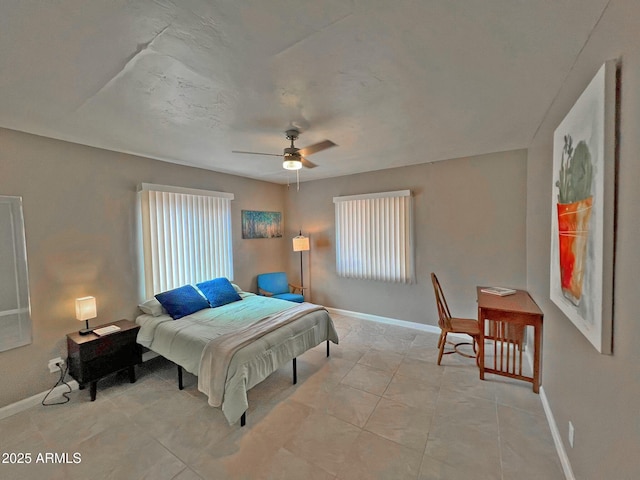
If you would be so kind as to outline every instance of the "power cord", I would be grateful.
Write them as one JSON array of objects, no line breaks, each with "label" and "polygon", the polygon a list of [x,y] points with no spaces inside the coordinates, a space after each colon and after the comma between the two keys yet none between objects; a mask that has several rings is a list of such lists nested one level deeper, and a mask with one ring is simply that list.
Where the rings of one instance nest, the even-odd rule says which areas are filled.
[{"label": "power cord", "polygon": [[[60,371],[60,377],[56,383],[51,389],[45,396],[41,402],[43,406],[61,405],[69,402],[71,398],[67,395],[72,392],[71,386],[64,381],[66,375],[68,370],[68,363],[66,360],[64,361],[65,367],[64,371],[61,366],[61,362],[56,363],[56,365]],[[46,401],[49,396],[57,386],[60,386],[64,384],[68,388],[69,392],[63,392],[62,395],[65,399],[64,401],[46,403]]]}]

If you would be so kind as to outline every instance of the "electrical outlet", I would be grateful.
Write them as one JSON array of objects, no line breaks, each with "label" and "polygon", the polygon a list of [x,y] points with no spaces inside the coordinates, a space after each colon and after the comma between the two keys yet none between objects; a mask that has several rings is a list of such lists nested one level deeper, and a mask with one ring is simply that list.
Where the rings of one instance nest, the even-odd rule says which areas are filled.
[{"label": "electrical outlet", "polygon": [[59,364],[61,369],[64,365],[64,361],[61,357],[57,357],[55,358],[50,360],[48,364],[49,369],[51,373],[55,373],[60,371],[58,365]]},{"label": "electrical outlet", "polygon": [[571,421],[569,421],[569,428],[568,437],[569,443],[572,449],[574,446],[574,434],[575,432],[574,427]]}]

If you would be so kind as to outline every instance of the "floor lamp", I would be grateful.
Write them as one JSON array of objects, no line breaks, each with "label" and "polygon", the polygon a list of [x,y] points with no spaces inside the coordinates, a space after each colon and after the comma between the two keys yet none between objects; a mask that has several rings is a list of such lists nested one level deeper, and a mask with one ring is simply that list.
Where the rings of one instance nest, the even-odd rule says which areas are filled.
[{"label": "floor lamp", "polygon": [[293,238],[293,252],[300,252],[300,277],[301,287],[304,287],[303,276],[303,260],[302,255],[304,251],[309,251],[310,249],[309,238],[302,235],[301,230],[299,235]]}]

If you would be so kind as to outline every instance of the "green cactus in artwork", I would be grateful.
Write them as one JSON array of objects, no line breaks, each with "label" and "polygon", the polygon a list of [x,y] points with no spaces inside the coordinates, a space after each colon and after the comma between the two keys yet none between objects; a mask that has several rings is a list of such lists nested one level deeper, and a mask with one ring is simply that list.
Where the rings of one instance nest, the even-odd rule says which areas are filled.
[{"label": "green cactus in artwork", "polygon": [[588,146],[584,141],[579,141],[574,150],[572,135],[565,135],[559,175],[559,180],[555,183],[559,190],[558,197],[558,202],[562,204],[567,204],[583,200],[591,196],[591,188],[593,173],[593,167],[591,161],[591,156]]}]

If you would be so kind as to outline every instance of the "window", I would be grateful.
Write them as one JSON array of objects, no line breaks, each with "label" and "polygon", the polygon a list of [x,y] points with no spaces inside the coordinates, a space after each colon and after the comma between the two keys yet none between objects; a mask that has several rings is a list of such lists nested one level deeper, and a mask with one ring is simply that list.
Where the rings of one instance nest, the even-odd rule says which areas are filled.
[{"label": "window", "polygon": [[22,208],[22,201],[20,197],[0,196],[0,351],[4,351],[31,343],[31,324],[26,249]]},{"label": "window", "polygon": [[142,240],[145,298],[187,284],[193,284],[219,277],[233,278],[232,236],[231,225],[231,202],[234,198],[234,194],[148,184],[142,184],[139,189],[142,226]]},{"label": "window", "polygon": [[410,190],[338,197],[334,197],[336,225],[336,266],[338,275],[344,277],[408,283],[413,281],[412,200]]}]

